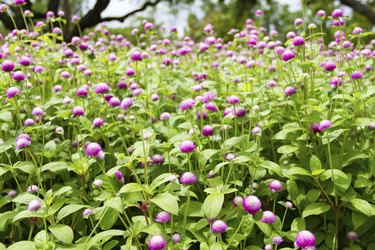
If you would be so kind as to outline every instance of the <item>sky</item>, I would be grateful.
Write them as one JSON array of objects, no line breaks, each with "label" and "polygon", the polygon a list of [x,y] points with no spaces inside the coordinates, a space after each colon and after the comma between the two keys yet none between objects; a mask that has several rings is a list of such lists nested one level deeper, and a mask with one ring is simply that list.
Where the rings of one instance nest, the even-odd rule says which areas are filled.
[{"label": "sky", "polygon": [[[169,27],[176,26],[180,34],[187,26],[187,20],[189,12],[188,10],[184,9],[179,10],[177,17],[169,12],[170,8],[167,3],[160,3],[156,8],[155,12],[151,14],[154,15],[155,19],[159,24],[162,23]],[[109,5],[106,9],[102,14],[102,17],[117,16],[122,16],[127,13],[135,9],[140,7],[143,1],[135,0],[111,0]],[[291,11],[297,11],[301,9],[299,0],[277,0],[281,3],[288,4]],[[113,21],[106,24],[110,27],[120,27],[131,26],[132,19],[127,19],[122,23],[115,21]],[[202,18],[205,13],[201,10],[199,1],[195,1],[194,5],[190,7],[190,10],[194,10],[195,13],[198,18]],[[88,8],[90,8],[95,4],[95,0],[90,0]],[[149,7],[148,10],[150,12],[151,7]]]}]

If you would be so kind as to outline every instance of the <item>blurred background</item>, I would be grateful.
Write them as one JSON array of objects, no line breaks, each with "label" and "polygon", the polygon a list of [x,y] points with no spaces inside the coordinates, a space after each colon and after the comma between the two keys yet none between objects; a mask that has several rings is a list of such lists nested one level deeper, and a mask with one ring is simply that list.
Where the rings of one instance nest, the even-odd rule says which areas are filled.
[{"label": "blurred background", "polygon": [[[315,16],[316,10],[323,9],[329,16],[333,9],[342,8],[350,19],[346,24],[344,29],[349,33],[355,27],[360,26],[366,31],[374,30],[375,20],[375,0],[339,0],[335,1],[329,0],[88,0],[84,1],[72,0],[26,0],[23,10],[31,10],[34,14],[33,21],[43,20],[47,11],[53,11],[57,17],[59,9],[63,11],[67,22],[63,27],[65,39],[67,40],[78,33],[77,24],[72,23],[71,18],[76,15],[80,17],[79,23],[81,30],[87,30],[99,24],[103,24],[114,32],[124,34],[128,40],[133,39],[129,36],[132,29],[136,27],[142,30],[142,20],[146,19],[159,27],[164,27],[169,30],[173,27],[177,28],[179,36],[189,36],[200,41],[205,35],[202,31],[207,24],[212,24],[216,36],[227,40],[234,36],[229,31],[243,28],[245,20],[249,18],[259,21],[268,31],[276,30],[280,33],[280,38],[284,38],[286,33],[294,29],[293,21],[297,18],[304,18],[306,24],[313,22],[319,25],[321,20]],[[4,33],[14,26],[6,13],[0,13],[0,19],[2,23],[1,32]],[[19,28],[23,26],[22,16],[19,8],[11,6],[10,11],[14,17]],[[323,23],[324,31],[330,35],[331,31],[330,27],[331,21],[326,19]],[[255,12],[258,8],[264,10],[264,14],[260,19],[255,17]],[[0,2],[11,4],[11,0]]]}]

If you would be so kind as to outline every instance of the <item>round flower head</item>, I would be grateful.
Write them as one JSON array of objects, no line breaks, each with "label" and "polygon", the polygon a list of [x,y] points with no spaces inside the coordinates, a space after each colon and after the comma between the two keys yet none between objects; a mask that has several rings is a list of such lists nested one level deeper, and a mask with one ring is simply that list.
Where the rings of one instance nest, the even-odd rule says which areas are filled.
[{"label": "round flower head", "polygon": [[196,147],[193,141],[189,140],[184,140],[186,141],[182,141],[179,147],[181,151],[181,152],[185,153],[189,153],[196,149]]},{"label": "round flower head", "polygon": [[171,114],[167,112],[163,112],[160,116],[160,120],[168,120],[171,116]]},{"label": "round flower head", "polygon": [[166,242],[164,238],[160,235],[154,235],[153,237],[152,235],[148,242],[148,248],[151,250],[161,250],[165,248],[166,246]]},{"label": "round flower head", "polygon": [[122,182],[123,183],[124,183],[124,179],[123,174],[121,171],[117,170],[114,172],[114,174],[118,181]]},{"label": "round flower head", "polygon": [[142,56],[141,52],[137,51],[135,51],[131,53],[130,57],[132,61],[142,61]]},{"label": "round flower head", "polygon": [[294,52],[288,49],[286,50],[282,53],[282,60],[284,61],[288,61],[294,58],[295,58],[295,56]]},{"label": "round flower head", "polygon": [[260,16],[264,15],[264,11],[260,9],[256,10],[255,14],[258,16]]},{"label": "round flower head", "polygon": [[8,198],[14,198],[17,194],[16,190],[10,190],[7,195]]},{"label": "round flower head", "polygon": [[34,185],[30,185],[32,186],[27,187],[26,192],[29,193],[34,193],[38,192],[38,186]]},{"label": "round flower head", "polygon": [[357,233],[353,231],[351,231],[347,233],[347,236],[348,240],[353,241],[357,241],[359,238]]},{"label": "round flower head", "polygon": [[272,240],[273,244],[278,245],[282,243],[284,241],[282,237],[277,235],[277,236],[272,237]]},{"label": "round flower head", "polygon": [[84,108],[80,106],[77,106],[73,108],[72,111],[72,115],[75,116],[82,116],[86,113],[85,112]]},{"label": "round flower head", "polygon": [[12,74],[12,78],[16,81],[22,81],[26,78],[25,74],[21,71],[16,71]]},{"label": "round flower head", "polygon": [[227,224],[224,221],[220,220],[216,220],[216,221],[212,223],[211,229],[213,233],[221,233],[225,232],[227,228]]},{"label": "round flower head", "polygon": [[300,36],[297,36],[293,38],[293,45],[296,46],[300,46],[305,44],[305,42],[304,38]]},{"label": "round flower head", "polygon": [[24,66],[27,66],[31,64],[31,59],[29,57],[25,56],[23,56],[19,61],[20,64]]},{"label": "round flower head", "polygon": [[30,145],[31,143],[31,141],[24,138],[20,138],[19,140],[16,140],[16,149],[21,149],[26,147]]},{"label": "round flower head", "polygon": [[89,208],[85,209],[82,213],[82,216],[85,217],[89,216],[89,215],[93,214],[93,210]]},{"label": "round flower head", "polygon": [[227,103],[230,104],[235,104],[240,103],[240,98],[238,96],[232,95],[233,96],[228,96],[226,99]]},{"label": "round flower head", "polygon": [[352,34],[356,35],[359,34],[363,33],[363,29],[359,27],[355,27],[352,32]]},{"label": "round flower head", "polygon": [[288,201],[286,202],[285,203],[286,207],[289,208],[293,208],[293,204],[289,201]]},{"label": "round flower head", "polygon": [[234,207],[237,207],[238,205],[242,204],[243,200],[243,198],[239,196],[236,196],[234,197],[232,202]]},{"label": "round flower head", "polygon": [[97,179],[93,181],[92,185],[98,187],[100,187],[103,183],[104,182],[100,179]]},{"label": "round flower head", "polygon": [[290,86],[288,87],[284,90],[284,94],[288,96],[293,94],[296,93],[296,89],[294,87]]},{"label": "round flower head", "polygon": [[261,222],[268,224],[273,224],[275,222],[276,218],[276,216],[270,211],[264,211],[263,214],[263,218],[262,216]]},{"label": "round flower head", "polygon": [[155,221],[159,223],[165,223],[170,221],[171,219],[171,214],[165,211],[163,211],[159,212],[156,216]]},{"label": "round flower head", "polygon": [[344,12],[340,9],[335,9],[334,11],[333,9],[332,16],[335,20],[336,19],[343,16],[344,14]]},{"label": "round flower head", "polygon": [[351,74],[351,78],[354,79],[359,79],[363,78],[363,73],[360,71],[355,71]]},{"label": "round flower head", "polygon": [[33,200],[31,200],[28,204],[27,209],[30,211],[34,211],[38,210],[41,206],[41,202],[39,200],[35,199]]},{"label": "round flower head", "polygon": [[328,61],[324,64],[326,65],[324,66],[326,71],[332,71],[336,68],[336,64],[332,61]]},{"label": "round flower head", "polygon": [[251,214],[254,214],[258,212],[261,208],[261,202],[258,197],[254,196],[255,195],[250,195],[243,199],[243,200],[242,204],[245,211]]},{"label": "round flower head", "polygon": [[44,116],[45,113],[43,109],[39,107],[34,107],[31,113],[31,114],[35,116]]},{"label": "round flower head", "polygon": [[213,92],[207,92],[203,94],[202,99],[203,103],[207,103],[211,100],[213,100],[217,97],[216,96]]},{"label": "round flower head", "polygon": [[92,123],[93,126],[95,127],[99,127],[104,124],[104,120],[101,118],[95,118]]},{"label": "round flower head", "polygon": [[164,160],[163,156],[158,154],[154,154],[156,155],[153,155],[151,159],[152,159],[152,163],[156,165],[161,164],[163,164]]},{"label": "round flower head", "polygon": [[254,127],[252,130],[252,134],[255,135],[262,133],[261,132],[261,128],[259,127]]},{"label": "round flower head", "polygon": [[124,98],[121,103],[120,106],[123,110],[125,110],[132,106],[134,103],[134,102],[133,98]]},{"label": "round flower head", "polygon": [[195,103],[195,102],[192,98],[188,98],[190,99],[184,100],[180,103],[180,109],[183,110],[192,109]]},{"label": "round flower head", "polygon": [[174,233],[171,238],[174,243],[179,243],[180,242],[182,238],[180,234],[176,233]]},{"label": "round flower head", "polygon": [[370,129],[375,130],[375,122],[371,122],[369,126]]},{"label": "round flower head", "polygon": [[276,192],[282,190],[283,187],[281,182],[278,180],[272,180],[269,185],[269,187],[272,192]]},{"label": "round flower head", "polygon": [[109,106],[113,107],[117,107],[121,105],[121,103],[120,99],[116,97],[112,97],[108,102]]},{"label": "round flower head", "polygon": [[304,20],[300,18],[296,18],[298,19],[295,19],[294,24],[296,26],[298,26],[304,23]]},{"label": "round flower head", "polygon": [[35,124],[35,121],[33,119],[29,118],[25,120],[23,124],[24,124],[25,127],[31,126]]},{"label": "round flower head", "polygon": [[180,183],[186,185],[192,185],[196,183],[197,179],[195,175],[193,173],[189,172],[186,172],[182,174],[180,178]]},{"label": "round flower head", "polygon": [[325,17],[326,16],[326,12],[323,10],[318,10],[316,14],[316,16],[321,17]]},{"label": "round flower head", "polygon": [[227,155],[226,153],[225,160],[230,161],[235,159],[236,157],[236,155],[232,153],[228,153]]},{"label": "round flower head", "polygon": [[217,112],[218,109],[215,103],[211,102],[209,102],[205,104],[205,108],[208,110],[212,112]]},{"label": "round flower head", "polygon": [[296,236],[295,245],[297,247],[303,248],[314,247],[316,242],[315,237],[311,232],[307,230],[303,230],[303,231],[298,232]]},{"label": "round flower head", "polygon": [[327,120],[321,120],[323,121],[319,122],[319,130],[322,131],[323,131],[329,128],[333,125],[331,121]]},{"label": "round flower head", "polygon": [[94,90],[95,93],[100,94],[107,92],[108,92],[109,88],[108,84],[106,83],[97,83],[99,84],[95,85]]},{"label": "round flower head", "polygon": [[86,147],[86,154],[89,156],[97,157],[100,153],[101,151],[102,153],[102,149],[101,146],[97,143],[93,142],[95,143],[89,143]]},{"label": "round flower head", "polygon": [[135,70],[132,68],[127,68],[126,70],[126,74],[127,76],[131,76],[135,75]]},{"label": "round flower head", "polygon": [[8,88],[6,92],[6,96],[9,98],[11,98],[15,96],[20,94],[20,89],[17,87],[12,87]]},{"label": "round flower head", "polygon": [[79,87],[76,92],[76,95],[79,97],[83,96],[87,96],[88,94],[88,88],[86,87]]},{"label": "round flower head", "polygon": [[205,125],[202,129],[202,135],[208,137],[206,136],[210,136],[213,135],[214,131],[213,127],[210,125]]},{"label": "round flower head", "polygon": [[13,62],[9,60],[5,60],[4,62],[3,60],[1,67],[2,65],[2,70],[5,72],[9,72],[13,71],[14,67],[14,63]]}]

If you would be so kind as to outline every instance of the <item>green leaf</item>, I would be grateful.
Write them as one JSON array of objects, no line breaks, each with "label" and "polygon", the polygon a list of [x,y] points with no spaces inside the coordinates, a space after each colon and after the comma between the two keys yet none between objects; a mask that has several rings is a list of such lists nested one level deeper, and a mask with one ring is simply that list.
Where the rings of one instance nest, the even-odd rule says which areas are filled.
[{"label": "green leaf", "polygon": [[305,230],[306,226],[306,224],[304,218],[298,217],[294,219],[291,225],[291,230],[294,231],[300,231]]},{"label": "green leaf", "polygon": [[118,218],[119,214],[116,210],[110,207],[109,206],[107,210],[106,210],[102,220],[100,222],[100,226],[102,230],[107,230],[111,228],[116,222]]},{"label": "green leaf", "polygon": [[174,174],[168,173],[164,173],[166,174],[162,174],[155,178],[152,182],[150,186],[150,189],[151,193],[158,187],[168,181],[169,181],[169,178]]},{"label": "green leaf", "polygon": [[244,142],[244,136],[241,136],[237,137],[232,137],[229,139],[225,140],[222,146],[224,148],[227,150],[231,148],[236,145],[240,144],[243,140]]},{"label": "green leaf", "polygon": [[124,207],[122,203],[122,201],[120,197],[113,197],[109,199],[110,200],[105,201],[104,205],[108,207],[110,207],[119,212],[119,213],[123,213]]},{"label": "green leaf", "polygon": [[17,242],[8,247],[7,250],[35,250],[37,249],[34,242],[28,241],[21,241]]},{"label": "green leaf", "polygon": [[79,210],[85,208],[85,206],[84,205],[74,204],[70,204],[64,207],[58,212],[57,219],[60,220]]},{"label": "green leaf", "polygon": [[86,249],[89,249],[94,245],[105,239],[107,239],[107,240],[113,237],[114,236],[120,236],[124,235],[125,232],[122,230],[106,230],[108,231],[101,232],[97,234],[89,240],[87,244]]},{"label": "green leaf", "polygon": [[266,169],[275,173],[279,176],[282,177],[282,170],[280,166],[276,163],[271,161],[264,161],[261,165],[261,167],[266,168]]},{"label": "green leaf", "polygon": [[44,147],[43,155],[47,157],[48,158],[53,158],[51,157],[55,156],[56,148],[56,144],[54,140],[51,140],[45,144]]},{"label": "green leaf", "polygon": [[171,213],[175,215],[178,215],[179,210],[178,201],[178,197],[171,194],[167,192],[164,192],[151,199],[151,202],[155,204],[164,210]]},{"label": "green leaf", "polygon": [[55,237],[59,240],[68,244],[73,242],[74,236],[73,230],[69,226],[61,224],[56,224],[58,225],[53,225],[48,228]]},{"label": "green leaf", "polygon": [[119,193],[127,193],[136,192],[144,190],[144,187],[141,185],[137,183],[129,183],[125,185],[119,190]]},{"label": "green leaf", "polygon": [[327,204],[322,202],[316,202],[318,203],[313,203],[308,205],[304,210],[302,214],[302,217],[305,218],[312,215],[318,215],[323,213],[329,211],[331,207]]},{"label": "green leaf", "polygon": [[298,149],[298,147],[290,145],[286,145],[279,147],[277,150],[278,153],[283,154],[290,154],[296,152]]},{"label": "green leaf", "polygon": [[55,161],[57,162],[51,162],[46,164],[42,166],[41,171],[43,172],[49,170],[47,171],[56,172],[62,170],[69,170],[69,167],[67,163],[59,161]]},{"label": "green leaf", "polygon": [[4,121],[5,122],[11,122],[12,120],[12,113],[8,111],[2,111],[0,114],[0,120]]},{"label": "green leaf", "polygon": [[317,156],[313,155],[312,155],[310,159],[310,168],[311,172],[313,172],[317,170],[319,170],[323,167],[322,166],[320,159]]},{"label": "green leaf", "polygon": [[[342,171],[337,169],[333,169],[334,179],[335,184],[337,188],[341,191],[346,191],[349,187],[351,183],[351,176],[350,176],[346,174]],[[325,170],[321,176],[320,175],[321,180],[333,179],[332,178],[332,170],[328,169],[330,170]]]},{"label": "green leaf", "polygon": [[26,173],[30,175],[31,175],[35,174],[36,168],[33,162],[28,161],[24,161],[22,162],[17,162],[14,166],[14,168],[21,170],[21,171]]},{"label": "green leaf", "polygon": [[219,214],[223,204],[224,200],[224,194],[223,194],[214,193],[207,196],[202,206],[202,211],[209,219],[214,218]]},{"label": "green leaf", "polygon": [[292,176],[296,175],[311,176],[310,171],[309,173],[306,169],[299,167],[293,167],[289,169],[286,174],[287,175],[292,177]]},{"label": "green leaf", "polygon": [[359,212],[360,212],[368,216],[375,216],[375,210],[374,206],[373,206],[368,202],[362,199],[354,198],[350,200],[351,205]]},{"label": "green leaf", "polygon": [[13,218],[13,222],[15,222],[19,220],[32,217],[36,217],[40,218],[43,217],[43,214],[35,212],[33,212],[26,210],[24,210],[20,212]]}]

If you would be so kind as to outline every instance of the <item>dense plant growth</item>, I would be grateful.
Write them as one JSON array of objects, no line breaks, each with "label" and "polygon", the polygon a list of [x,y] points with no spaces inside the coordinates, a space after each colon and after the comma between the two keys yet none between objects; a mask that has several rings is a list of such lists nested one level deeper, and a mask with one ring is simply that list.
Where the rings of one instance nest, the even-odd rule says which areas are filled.
[{"label": "dense plant growth", "polygon": [[[144,21],[144,31],[133,30],[132,34],[139,42],[135,45],[101,27],[85,36],[73,38],[70,43],[63,43],[59,23],[64,20],[49,13],[44,23],[40,22],[26,30],[14,30],[1,41],[1,73],[0,188],[0,249],[182,249],[375,249],[374,227],[375,223],[374,188],[375,162],[375,93],[373,63],[375,40],[368,44],[362,44],[360,39],[371,34],[358,27],[350,35],[340,31],[347,21],[342,10],[336,9],[328,17],[324,11],[317,12],[318,17],[332,23],[334,40],[319,31],[319,25],[298,19],[294,22],[295,30],[289,32],[286,44],[280,43],[277,31],[268,32],[258,25],[258,18],[248,19],[242,32],[233,31],[233,40],[224,44],[221,39],[215,37],[212,24],[205,27],[205,41],[194,41],[187,37],[180,40],[173,29],[159,37],[154,36],[154,24]],[[260,9],[256,14],[260,18],[263,13]]]}]

